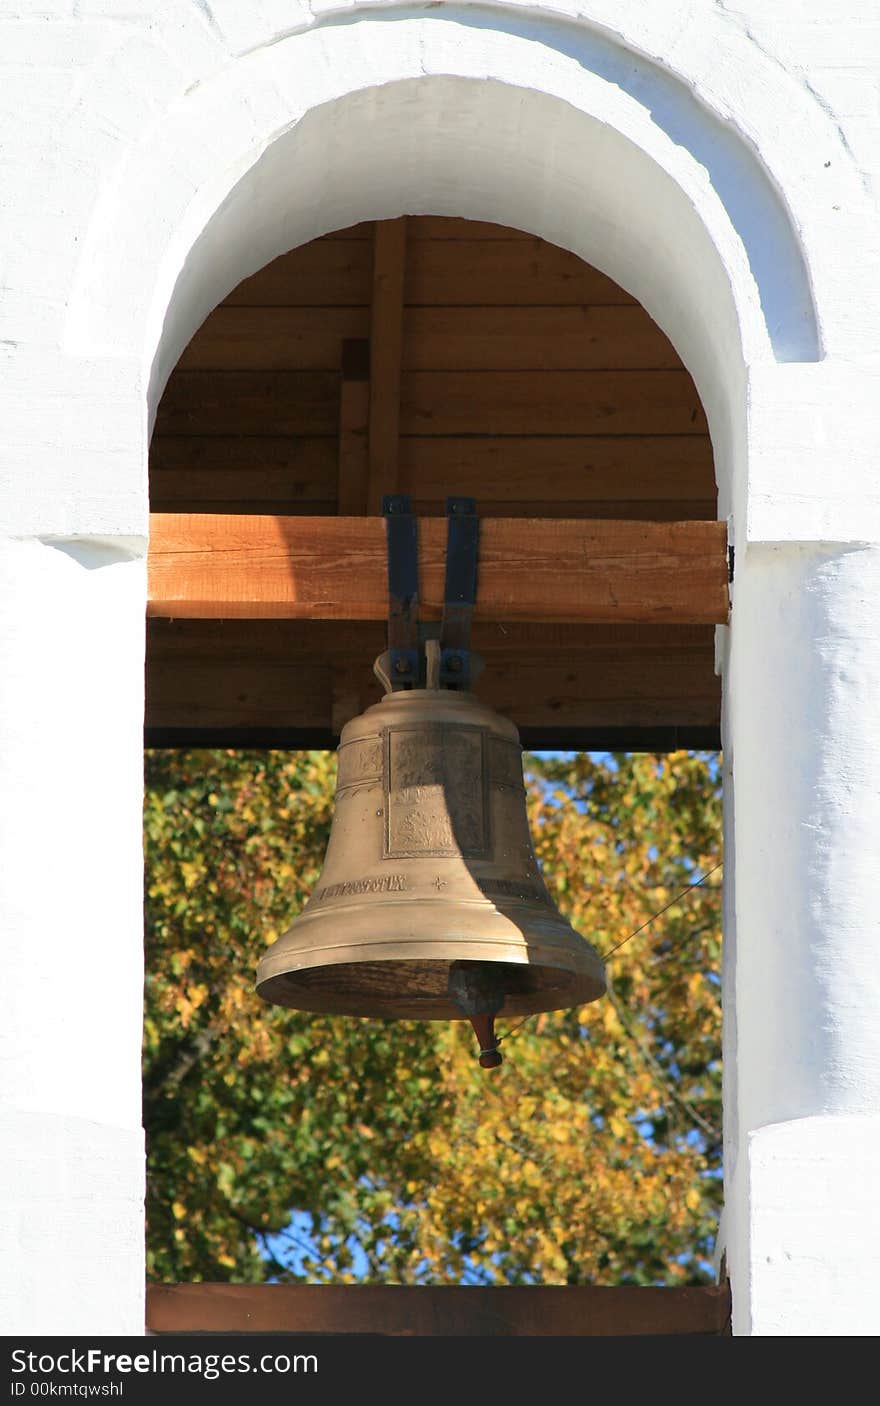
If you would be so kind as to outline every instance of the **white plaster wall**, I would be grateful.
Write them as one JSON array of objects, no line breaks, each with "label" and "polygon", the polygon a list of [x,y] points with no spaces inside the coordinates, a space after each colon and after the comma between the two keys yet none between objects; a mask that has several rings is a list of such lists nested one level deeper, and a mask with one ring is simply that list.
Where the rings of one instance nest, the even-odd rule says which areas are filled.
[{"label": "white plaster wall", "polygon": [[735,1023],[724,1045],[727,1067],[725,1243],[735,1291],[735,1328],[757,1334],[876,1333],[878,1238],[875,1182],[880,1143],[880,988],[876,961],[880,924],[876,900],[876,838],[880,821],[880,734],[876,726],[876,700],[880,693],[880,550],[873,544],[806,543],[750,547],[734,584],[733,622],[725,652],[724,761],[736,788],[725,800],[736,865],[727,865],[728,936],[732,932],[736,951],[726,951],[725,1001]]},{"label": "white plaster wall", "polygon": [[0,903],[3,975],[0,990],[0,1333],[141,1332],[143,1283],[143,1142],[140,1112],[142,858],[138,819],[142,771],[141,748],[144,568],[126,544],[35,540],[0,540]]},{"label": "white plaster wall", "polygon": [[880,1269],[880,1223],[875,1172],[880,1146],[880,1117],[874,1116],[816,1116],[757,1127],[748,1138],[748,1193],[754,1260],[748,1329],[753,1336],[878,1336],[877,1276]]},{"label": "white plaster wall", "polygon": [[[880,32],[875,0],[727,0],[562,0],[411,7],[357,0],[0,0],[0,689],[0,921],[11,979],[3,987],[0,1107],[19,1129],[8,1141],[0,1314],[5,1330],[139,1332],[141,1321],[138,1120],[141,667],[148,419],[179,349],[217,299],[261,262],[332,225],[409,211],[463,214],[518,224],[574,249],[632,289],[669,333],[693,371],[711,419],[722,506],[738,548],[733,617],[720,649],[725,682],[728,865],[727,1068],[728,1203],[724,1236],[733,1277],[737,1332],[836,1331],[869,1283],[876,1247],[867,1218],[862,1247],[833,1207],[849,1194],[867,1210],[866,1157],[877,1110],[879,987],[868,956],[876,924],[870,874],[879,812],[873,718],[880,500],[875,485],[880,267],[877,210]],[[81,1171],[90,1138],[97,1150],[93,1175]],[[847,1276],[836,1274],[845,1235]]]}]

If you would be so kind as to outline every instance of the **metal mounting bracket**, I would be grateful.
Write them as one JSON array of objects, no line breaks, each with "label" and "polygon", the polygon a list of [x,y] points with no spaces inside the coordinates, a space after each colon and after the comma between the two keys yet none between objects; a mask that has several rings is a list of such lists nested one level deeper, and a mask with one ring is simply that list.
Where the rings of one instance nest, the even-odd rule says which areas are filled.
[{"label": "metal mounting bracket", "polygon": [[470,645],[472,617],[476,597],[479,544],[479,520],[477,516],[475,499],[468,497],[448,497],[446,505],[448,527],[444,600],[440,632],[440,686],[464,691],[470,687],[472,668]]},{"label": "metal mounting bracket", "polygon": [[388,639],[390,686],[392,691],[420,687],[422,672],[418,625],[418,567],[417,524],[411,510],[411,501],[407,495],[388,495],[383,498],[383,513],[386,523],[389,598]]}]

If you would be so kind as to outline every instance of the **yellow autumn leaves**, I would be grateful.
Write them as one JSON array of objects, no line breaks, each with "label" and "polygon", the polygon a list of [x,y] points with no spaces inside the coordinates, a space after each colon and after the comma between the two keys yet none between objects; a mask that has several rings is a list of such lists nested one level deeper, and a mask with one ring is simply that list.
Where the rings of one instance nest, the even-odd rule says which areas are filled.
[{"label": "yellow autumn leaves", "polygon": [[[145,828],[148,864],[145,1108],[149,1142],[149,1262],[153,1277],[259,1279],[274,1274],[337,1283],[363,1278],[393,1282],[685,1282],[704,1274],[719,1196],[720,1042],[720,891],[716,876],[610,958],[611,995],[595,1004],[530,1020],[503,1045],[504,1067],[488,1074],[477,1067],[472,1034],[464,1025],[397,1023],[313,1017],[266,1007],[253,995],[253,971],[266,945],[298,912],[319,874],[332,811],[334,757],[319,753],[224,753],[150,753]],[[602,951],[608,950],[720,858],[719,780],[714,757],[681,755],[535,760],[530,769],[529,804],[535,845],[548,883],[570,920]]]}]

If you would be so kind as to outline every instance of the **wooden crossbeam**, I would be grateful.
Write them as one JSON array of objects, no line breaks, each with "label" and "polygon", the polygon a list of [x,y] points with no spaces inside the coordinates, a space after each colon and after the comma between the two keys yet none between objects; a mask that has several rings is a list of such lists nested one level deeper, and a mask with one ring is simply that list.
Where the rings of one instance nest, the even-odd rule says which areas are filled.
[{"label": "wooden crossbeam", "polygon": [[577,1336],[728,1335],[730,1319],[729,1285],[669,1287],[530,1286],[526,1287],[263,1285],[199,1284],[147,1285],[147,1326],[151,1333],[227,1333],[364,1334],[435,1336]]},{"label": "wooden crossbeam", "polygon": [[[482,522],[477,613],[479,620],[509,622],[707,624],[725,622],[728,612],[726,527],[717,521],[655,522],[644,521],[494,518]],[[380,517],[278,517],[212,514],[152,514],[147,612],[163,617],[343,620],[381,620],[388,613],[385,525]],[[446,522],[439,517],[419,520],[420,593],[424,615],[436,618],[441,609],[445,566]]]}]

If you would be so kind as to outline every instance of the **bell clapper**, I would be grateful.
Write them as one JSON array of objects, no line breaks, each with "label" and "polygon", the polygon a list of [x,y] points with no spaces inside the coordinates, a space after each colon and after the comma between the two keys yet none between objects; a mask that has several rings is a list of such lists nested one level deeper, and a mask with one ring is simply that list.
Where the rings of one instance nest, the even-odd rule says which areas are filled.
[{"label": "bell clapper", "polygon": [[451,964],[449,974],[449,995],[456,1006],[470,1021],[479,1045],[479,1063],[482,1069],[498,1068],[503,1062],[494,1031],[494,1021],[504,1002],[504,992],[497,970],[492,963],[459,961]]},{"label": "bell clapper", "polygon": [[479,1052],[479,1063],[482,1069],[496,1068],[502,1064],[503,1057],[498,1049],[494,1029],[494,1014],[473,1014],[469,1019],[480,1047]]}]

